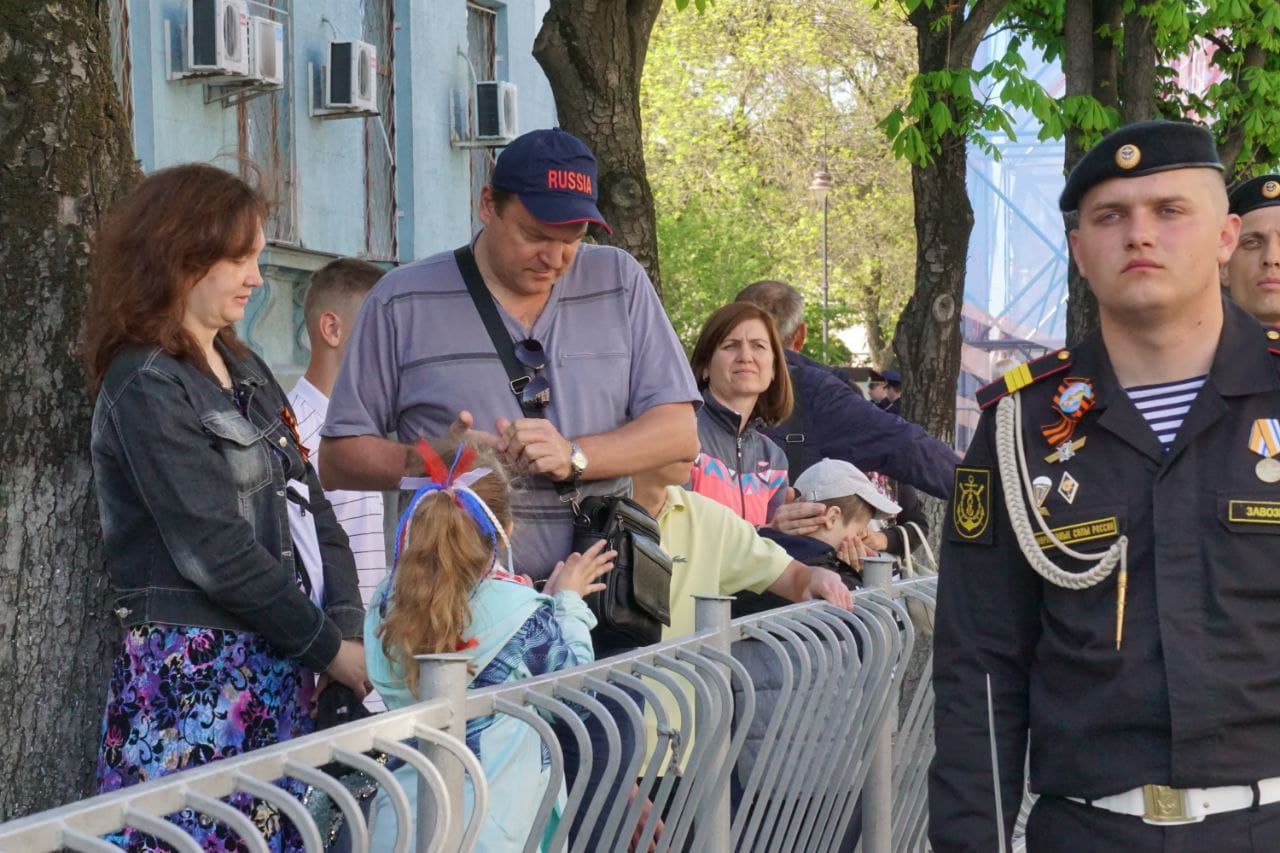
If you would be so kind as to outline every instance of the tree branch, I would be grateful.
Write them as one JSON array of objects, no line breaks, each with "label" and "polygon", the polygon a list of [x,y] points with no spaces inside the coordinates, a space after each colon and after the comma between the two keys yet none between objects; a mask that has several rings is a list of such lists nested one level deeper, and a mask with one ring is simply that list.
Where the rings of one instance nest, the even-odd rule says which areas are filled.
[{"label": "tree branch", "polygon": [[954,68],[968,68],[972,63],[976,50],[987,30],[1010,0],[975,0],[967,17],[954,34],[949,65]]},{"label": "tree branch", "polygon": [[[662,6],[662,0],[627,0],[627,17],[631,38],[632,60],[638,80],[642,75],[647,55],[647,50],[653,29]],[[697,13],[696,9],[686,9],[685,13]]]},{"label": "tree branch", "polygon": [[1206,39],[1214,44],[1225,53],[1229,55],[1234,53],[1235,49],[1217,34],[1211,32],[1200,34],[1200,37]]}]

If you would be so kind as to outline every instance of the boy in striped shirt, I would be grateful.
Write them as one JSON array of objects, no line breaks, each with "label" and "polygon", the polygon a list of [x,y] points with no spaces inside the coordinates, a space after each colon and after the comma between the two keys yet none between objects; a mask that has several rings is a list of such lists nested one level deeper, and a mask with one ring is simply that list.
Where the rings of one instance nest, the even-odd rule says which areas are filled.
[{"label": "boy in striped shirt", "polygon": [[[326,417],[330,394],[356,317],[367,295],[385,271],[374,264],[354,258],[341,258],[330,262],[312,274],[304,302],[304,315],[311,351],[308,368],[287,396],[297,418],[299,436],[318,474],[321,470],[319,432]],[[326,490],[326,495],[347,535],[357,568],[362,600],[367,608],[373,589],[386,573],[387,566],[382,493],[374,491]],[[380,710],[383,704],[376,694],[371,694],[364,702],[369,709]]]}]

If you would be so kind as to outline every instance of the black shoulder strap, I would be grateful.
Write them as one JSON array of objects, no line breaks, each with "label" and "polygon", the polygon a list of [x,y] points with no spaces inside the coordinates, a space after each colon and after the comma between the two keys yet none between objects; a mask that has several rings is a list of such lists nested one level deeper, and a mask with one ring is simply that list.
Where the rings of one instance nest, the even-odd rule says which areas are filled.
[{"label": "black shoulder strap", "polygon": [[[494,300],[484,283],[469,243],[455,250],[455,259],[472,300],[509,378],[510,388],[520,402],[519,391],[530,379],[516,358],[513,343],[499,314]],[[526,417],[533,418],[543,417],[536,409],[524,405],[521,400],[521,406]]]},{"label": "black shoulder strap", "polygon": [[[459,270],[473,302],[509,378],[509,387],[527,418],[533,419],[544,418],[545,413],[534,407],[525,405],[520,392],[531,379],[515,356],[515,346],[500,316],[492,295],[484,283],[469,244],[457,248],[454,253]],[[576,503],[577,491],[573,483],[557,483],[552,484],[562,499],[571,494],[576,516]]]}]

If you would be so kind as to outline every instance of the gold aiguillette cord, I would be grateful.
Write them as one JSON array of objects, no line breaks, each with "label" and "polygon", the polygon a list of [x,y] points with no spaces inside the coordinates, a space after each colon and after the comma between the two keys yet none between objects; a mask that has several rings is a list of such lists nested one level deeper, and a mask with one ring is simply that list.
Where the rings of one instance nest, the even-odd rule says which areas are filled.
[{"label": "gold aiguillette cord", "polygon": [[1116,624],[1115,630],[1116,642],[1116,651],[1121,648],[1127,592],[1127,566],[1122,563],[1119,569],[1117,587]]}]

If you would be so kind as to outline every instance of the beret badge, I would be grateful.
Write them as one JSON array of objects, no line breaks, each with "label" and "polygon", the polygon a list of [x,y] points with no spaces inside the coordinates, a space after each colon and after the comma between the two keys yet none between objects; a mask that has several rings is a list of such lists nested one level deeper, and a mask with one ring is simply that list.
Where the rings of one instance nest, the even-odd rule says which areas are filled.
[{"label": "beret badge", "polygon": [[1138,166],[1141,160],[1141,150],[1135,144],[1125,144],[1116,150],[1114,158],[1116,164],[1119,168],[1127,170],[1132,169]]},{"label": "beret badge", "polygon": [[1262,196],[1267,199],[1274,199],[1280,196],[1280,183],[1275,180],[1268,180],[1263,185],[1260,191]]}]

